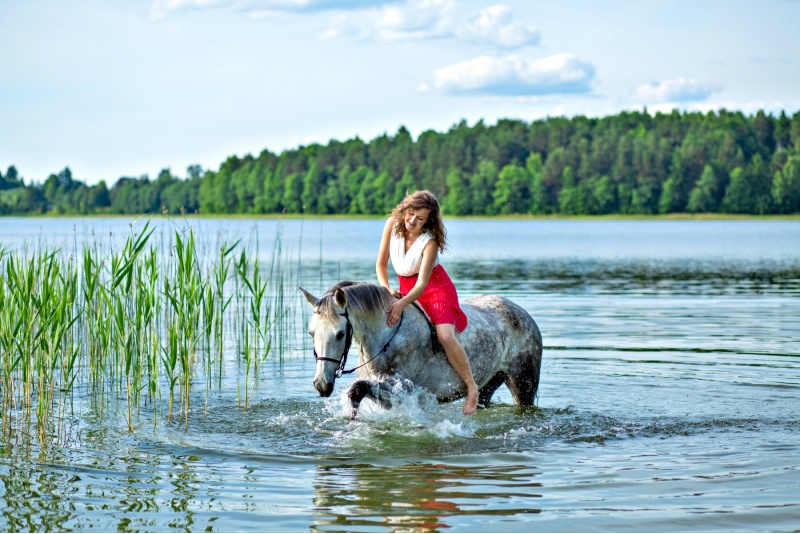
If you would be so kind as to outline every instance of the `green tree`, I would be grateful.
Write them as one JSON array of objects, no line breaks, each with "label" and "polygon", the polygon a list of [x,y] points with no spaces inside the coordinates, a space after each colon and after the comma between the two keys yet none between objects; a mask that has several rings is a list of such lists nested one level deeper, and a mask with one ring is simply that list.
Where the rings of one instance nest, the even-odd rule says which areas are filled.
[{"label": "green tree", "polygon": [[495,211],[500,214],[527,213],[529,212],[531,201],[529,178],[527,171],[515,163],[504,166],[500,172],[495,187],[493,198],[493,203]]},{"label": "green tree", "polygon": [[0,171],[0,190],[5,190],[12,189],[25,186],[19,176],[16,167],[12,165],[8,167],[5,177]]},{"label": "green tree", "polygon": [[[354,214],[366,214],[370,213],[371,206],[369,201],[364,195],[369,193],[374,181],[374,171],[363,165],[361,165],[352,173],[347,177],[347,185],[348,195],[352,199],[347,213]],[[363,195],[362,188],[366,188]]]},{"label": "green tree", "polygon": [[541,155],[537,152],[531,152],[527,158],[525,167],[529,177],[531,190],[531,213],[538,214],[549,213],[552,208],[549,204],[550,194],[547,186],[545,180]]},{"label": "green tree", "polygon": [[199,187],[198,196],[200,207],[200,212],[206,214],[211,214],[215,213],[214,206],[215,202],[214,193],[214,189],[215,172],[207,172],[200,183]]},{"label": "green tree", "polygon": [[676,184],[677,181],[675,177],[669,177],[663,185],[662,191],[659,202],[659,213],[666,214],[674,211],[676,202],[675,201],[677,187]]},{"label": "green tree", "polygon": [[690,193],[689,201],[687,207],[688,211],[696,213],[703,212],[713,212],[717,210],[718,206],[718,192],[719,184],[713,169],[710,165],[706,165],[700,178]]},{"label": "green tree", "polygon": [[411,170],[411,167],[407,165],[404,169],[403,174],[400,181],[397,182],[394,189],[394,193],[389,200],[387,205],[392,208],[401,202],[406,195],[419,189],[417,185],[417,182]]},{"label": "green tree", "polygon": [[197,212],[199,208],[198,195],[198,186],[191,180],[175,180],[163,189],[160,196],[160,202],[169,214],[192,214]]},{"label": "green tree", "polygon": [[452,215],[468,215],[471,211],[469,192],[466,181],[461,171],[456,168],[451,168],[446,178],[447,192],[442,202],[442,209],[445,214]]},{"label": "green tree", "polygon": [[800,212],[800,155],[794,155],[789,158],[782,170],[776,171],[773,178],[772,191],[773,202],[779,213],[796,213]]},{"label": "green tree", "polygon": [[477,165],[476,171],[471,175],[469,181],[470,203],[472,213],[482,215],[492,215],[495,213],[493,195],[495,188],[498,174],[497,167],[492,160],[482,159]]},{"label": "green tree", "polygon": [[560,212],[565,214],[576,215],[584,214],[586,211],[586,191],[576,183],[571,166],[566,166],[563,172],[562,181],[562,187],[558,194]]},{"label": "green tree", "polygon": [[684,205],[684,193],[686,180],[683,165],[683,160],[679,152],[675,152],[673,156],[670,175],[663,185],[662,192],[659,199],[659,212],[663,214],[683,211]]},{"label": "green tree", "polygon": [[324,175],[320,170],[315,162],[304,176],[303,181],[301,197],[301,201],[304,213],[326,213],[326,204],[319,202],[320,198],[320,194],[324,189],[325,182]]},{"label": "green tree", "polygon": [[357,174],[360,179],[360,187],[355,198],[356,213],[363,214],[376,214],[382,212],[383,206],[377,207],[376,198],[377,196],[376,175],[371,169],[367,169]]},{"label": "green tree", "polygon": [[387,214],[394,206],[390,204],[390,199],[395,188],[395,184],[391,177],[387,171],[383,171],[377,175],[372,183],[372,205],[371,210],[367,213],[374,214]]},{"label": "green tree", "polygon": [[[188,168],[186,181],[165,170],[155,179],[122,177],[107,192],[108,207],[103,192],[74,178],[68,168],[40,183],[24,184],[14,165],[0,175],[0,213],[47,209],[61,213],[151,213],[199,205],[201,213],[275,213],[283,210],[319,213],[387,213],[408,190],[429,189],[438,195],[449,211],[479,214],[506,212],[667,213],[700,210],[734,210],[745,213],[774,213],[792,211],[795,164],[788,161],[800,152],[800,112],[775,116],[760,111],[753,115],[723,109],[715,112],[668,113],[624,112],[600,118],[558,117],[534,121],[500,120],[495,125],[458,123],[445,132],[425,131],[415,141],[402,126],[394,136],[382,135],[366,143],[359,138],[298,147],[276,155],[264,149],[258,156],[229,157],[217,169],[204,172],[198,165]],[[500,184],[500,170],[515,165],[528,174],[519,191],[512,191],[507,179],[519,171],[508,171]],[[712,188],[707,173],[710,165],[717,183]],[[724,191],[739,197],[722,200]],[[731,180],[734,169],[741,168],[737,180]],[[750,199],[740,195],[747,189]]]},{"label": "green tree", "polygon": [[759,152],[764,160],[770,158],[776,147],[776,143],[774,135],[775,129],[775,123],[773,118],[765,114],[763,110],[759,110],[756,115],[753,121],[753,128],[760,150]]},{"label": "green tree", "polygon": [[784,110],[780,114],[775,124],[774,136],[776,144],[776,149],[780,150],[792,147],[791,146],[791,123]]},{"label": "green tree", "polygon": [[752,201],[752,209],[748,213],[763,215],[769,213],[772,209],[772,187],[773,177],[760,154],[756,154],[752,159],[747,169],[747,177],[750,182],[750,188],[753,196]]},{"label": "green tree", "polygon": [[282,203],[285,209],[289,213],[302,213],[303,176],[297,173],[293,173],[286,177]]},{"label": "green tree", "polygon": [[263,213],[280,213],[284,208],[282,201],[285,189],[285,184],[283,178],[283,164],[276,161],[274,169],[271,164],[266,162],[262,164],[264,168],[262,193],[259,204],[260,211]]},{"label": "green tree", "polygon": [[558,194],[561,188],[561,180],[565,169],[568,165],[566,151],[561,147],[555,147],[544,162],[542,171],[541,186],[537,188],[537,195],[542,195],[539,204],[542,213],[554,213],[558,211]]},{"label": "green tree", "polygon": [[350,173],[349,167],[345,167],[327,181],[323,197],[324,204],[328,213],[342,214],[347,213],[349,202],[347,187],[347,178]]},{"label": "green tree", "polygon": [[110,195],[105,181],[101,181],[90,189],[88,200],[89,205],[93,208],[92,211],[101,211],[107,209],[111,204]]},{"label": "green tree", "polygon": [[588,212],[596,214],[604,214],[613,213],[616,209],[616,188],[615,183],[611,180],[609,176],[603,176],[592,181],[589,189]]},{"label": "green tree", "polygon": [[654,213],[653,205],[657,203],[660,199],[660,195],[655,182],[652,178],[644,178],[632,189],[630,205],[632,213],[645,214],[650,214]]},{"label": "green tree", "polygon": [[749,213],[753,211],[752,194],[752,190],[749,184],[744,171],[741,167],[737,167],[731,174],[729,183],[726,190],[723,202],[723,207],[727,213]]},{"label": "green tree", "polygon": [[795,150],[800,151],[800,110],[798,110],[792,117],[790,124],[790,144]]}]

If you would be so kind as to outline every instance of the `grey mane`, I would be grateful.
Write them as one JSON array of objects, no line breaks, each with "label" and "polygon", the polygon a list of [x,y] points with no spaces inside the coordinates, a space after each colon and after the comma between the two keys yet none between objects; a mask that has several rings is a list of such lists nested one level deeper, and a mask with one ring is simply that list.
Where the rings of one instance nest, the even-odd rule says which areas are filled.
[{"label": "grey mane", "polygon": [[335,319],[337,313],[334,295],[339,288],[344,292],[347,300],[347,307],[359,313],[377,316],[382,316],[394,300],[386,288],[373,284],[364,282],[340,281],[329,289],[318,301],[316,311],[327,318]]}]

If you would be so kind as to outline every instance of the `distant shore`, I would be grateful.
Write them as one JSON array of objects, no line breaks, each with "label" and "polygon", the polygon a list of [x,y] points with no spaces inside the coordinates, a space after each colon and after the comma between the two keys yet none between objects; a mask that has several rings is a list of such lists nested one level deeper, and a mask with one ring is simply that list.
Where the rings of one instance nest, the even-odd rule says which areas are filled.
[{"label": "distant shore", "polygon": [[[557,214],[543,215],[527,215],[523,214],[484,216],[452,216],[444,215],[445,222],[449,220],[507,220],[512,221],[535,220],[595,220],[599,221],[612,220],[775,220],[800,220],[800,214],[779,214],[763,215],[708,213],[696,214],[682,213],[644,215],[642,214],[566,215]],[[334,214],[189,214],[165,215],[153,214],[126,215],[122,214],[94,214],[86,215],[64,214],[20,214],[0,216],[0,221],[14,218],[27,219],[100,219],[109,218],[118,219],[161,218],[174,219],[242,219],[275,220],[285,219],[292,220],[306,219],[313,220],[325,219],[334,220],[356,220],[385,219],[390,215]]]}]

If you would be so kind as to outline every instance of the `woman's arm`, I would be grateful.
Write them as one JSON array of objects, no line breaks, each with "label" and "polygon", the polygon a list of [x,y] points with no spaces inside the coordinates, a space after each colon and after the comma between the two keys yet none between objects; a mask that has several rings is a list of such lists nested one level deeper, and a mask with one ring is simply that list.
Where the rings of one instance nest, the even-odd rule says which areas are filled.
[{"label": "woman's arm", "polygon": [[411,291],[391,306],[389,310],[388,325],[392,326],[397,322],[402,314],[403,309],[409,304],[416,300],[422,294],[426,288],[432,272],[438,252],[438,241],[432,238],[425,246],[422,256],[422,260],[418,276],[417,281]]},{"label": "woman's arm", "polygon": [[383,232],[376,262],[376,273],[379,284],[389,290],[393,295],[398,296],[400,293],[392,289],[388,280],[388,264],[390,256],[389,250],[391,234],[394,226],[394,217],[387,219]]}]

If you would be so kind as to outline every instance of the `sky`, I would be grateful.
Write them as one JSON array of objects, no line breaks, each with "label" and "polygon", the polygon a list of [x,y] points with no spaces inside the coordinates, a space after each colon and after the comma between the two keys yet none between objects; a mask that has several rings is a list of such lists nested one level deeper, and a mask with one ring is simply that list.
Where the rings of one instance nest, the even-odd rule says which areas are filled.
[{"label": "sky", "polygon": [[264,149],[277,153],[310,144],[395,134],[402,125],[415,137],[428,129],[443,132],[459,122],[493,124],[504,118],[528,121],[557,116],[605,116],[627,110],[686,111],[733,110],[791,115],[800,110],[800,0],[245,0],[0,0],[0,173],[13,164],[27,183],[39,182],[69,166],[74,178],[93,185],[103,179],[110,187],[121,177],[156,176],[165,167],[181,178],[190,164],[215,171],[230,156],[258,155]]}]

